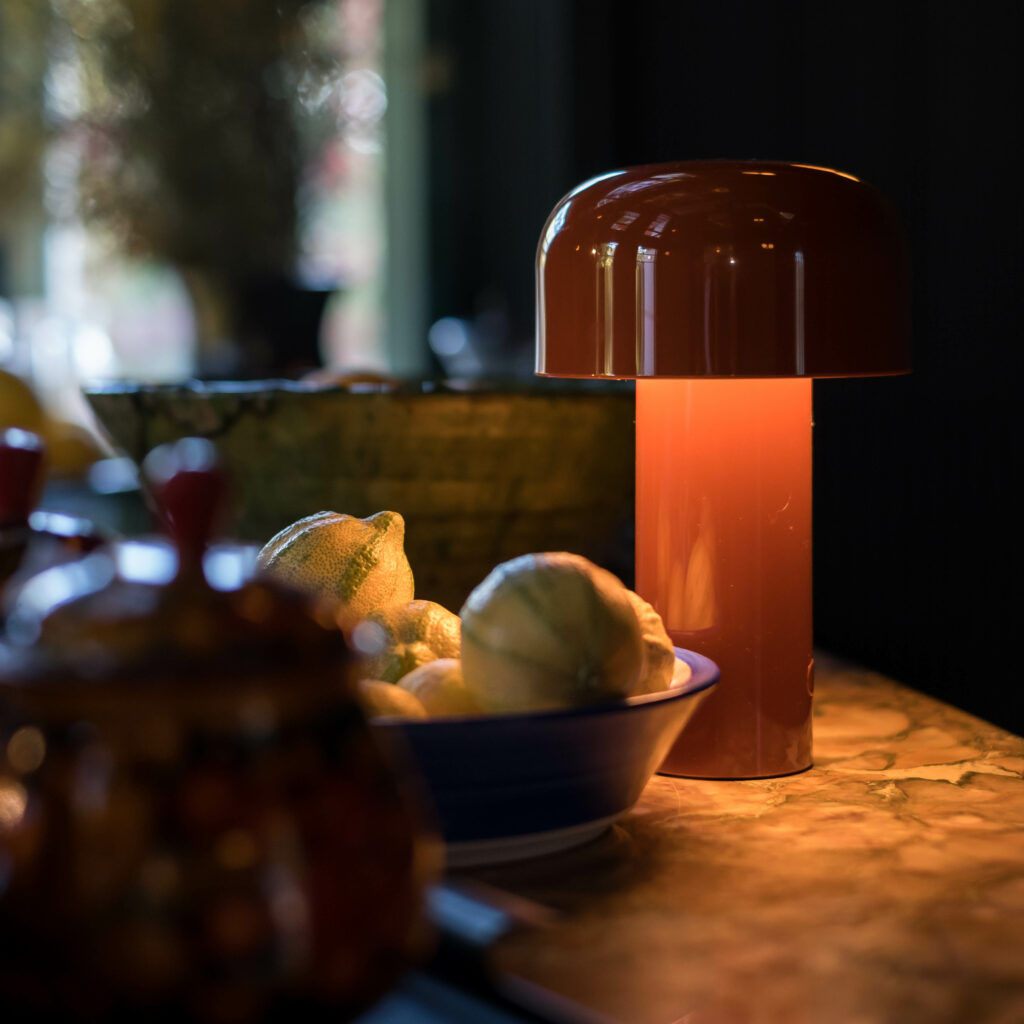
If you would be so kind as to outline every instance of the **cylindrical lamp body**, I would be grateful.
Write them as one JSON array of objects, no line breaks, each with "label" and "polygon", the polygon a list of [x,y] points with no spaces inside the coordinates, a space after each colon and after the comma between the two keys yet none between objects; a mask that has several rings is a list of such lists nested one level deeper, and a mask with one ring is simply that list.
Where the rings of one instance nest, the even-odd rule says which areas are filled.
[{"label": "cylindrical lamp body", "polygon": [[703,653],[721,665],[721,683],[694,716],[661,768],[664,773],[705,778],[752,778],[789,774],[811,765],[811,697],[813,688],[811,443],[812,383],[810,379],[641,379],[637,381],[636,584],[638,592],[658,610],[674,643]]}]

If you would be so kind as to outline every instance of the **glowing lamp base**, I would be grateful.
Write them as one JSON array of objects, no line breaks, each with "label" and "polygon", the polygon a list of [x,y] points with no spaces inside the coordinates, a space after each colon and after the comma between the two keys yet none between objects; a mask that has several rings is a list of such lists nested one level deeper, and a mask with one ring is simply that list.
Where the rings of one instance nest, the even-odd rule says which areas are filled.
[{"label": "glowing lamp base", "polygon": [[721,683],[695,714],[659,770],[664,773],[703,778],[754,778],[790,774],[811,765],[812,646],[811,459],[812,380],[808,379],[639,379],[636,386],[637,413],[636,582],[638,592],[658,610],[674,643],[708,656],[721,666]]}]

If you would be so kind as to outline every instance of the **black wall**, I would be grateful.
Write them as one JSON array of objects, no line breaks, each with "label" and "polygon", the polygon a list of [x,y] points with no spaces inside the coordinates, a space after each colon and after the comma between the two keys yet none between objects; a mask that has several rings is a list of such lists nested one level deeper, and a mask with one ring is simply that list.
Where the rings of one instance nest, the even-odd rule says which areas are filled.
[{"label": "black wall", "polygon": [[533,345],[533,254],[543,220],[560,195],[586,177],[618,165],[702,157],[755,157],[836,166],[877,185],[900,211],[914,263],[915,373],[907,378],[818,382],[815,386],[816,632],[818,643],[1024,733],[1024,673],[1020,666],[1021,515],[1013,492],[1020,475],[1021,405],[1017,397],[1024,345],[1020,305],[1024,166],[1018,162],[1020,16],[1015,2],[868,2],[855,5],[759,0],[624,2],[617,0],[430,0],[431,47],[439,73],[431,105],[432,258],[434,315],[471,315],[483,304],[507,311],[509,347]]}]

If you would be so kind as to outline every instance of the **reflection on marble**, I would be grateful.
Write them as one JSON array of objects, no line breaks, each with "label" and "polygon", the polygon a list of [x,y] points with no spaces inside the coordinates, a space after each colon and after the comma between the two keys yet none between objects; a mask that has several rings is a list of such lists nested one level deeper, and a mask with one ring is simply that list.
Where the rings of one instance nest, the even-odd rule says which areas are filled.
[{"label": "reflection on marble", "polygon": [[806,773],[773,780],[723,782],[656,777],[634,811],[601,840],[561,856],[473,872],[475,877],[562,910],[554,925],[506,939],[495,955],[500,968],[550,988],[618,1021],[640,1024],[872,1024],[891,1021],[936,1024],[1020,1024],[1024,1019],[1024,740],[873,673],[819,661],[815,711],[815,767]]}]

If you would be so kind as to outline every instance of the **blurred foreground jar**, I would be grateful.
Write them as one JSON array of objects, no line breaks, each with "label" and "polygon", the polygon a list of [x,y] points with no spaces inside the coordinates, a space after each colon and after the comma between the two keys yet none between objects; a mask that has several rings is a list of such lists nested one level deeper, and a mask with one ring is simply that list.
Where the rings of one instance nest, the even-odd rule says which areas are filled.
[{"label": "blurred foreground jar", "polygon": [[48,566],[70,561],[98,547],[104,539],[91,523],[62,514],[33,510],[44,485],[46,453],[45,444],[40,434],[14,427],[0,429],[0,625],[4,618],[6,593],[24,579]]},{"label": "blurred foreground jar", "polygon": [[432,862],[395,772],[376,746],[346,676],[349,657],[340,633],[317,622],[302,600],[262,580],[219,580],[215,590],[204,576],[202,554],[213,500],[212,477],[201,465],[191,479],[177,471],[167,499],[178,549],[129,545],[104,550],[35,577],[19,593],[0,652],[0,1003],[9,1019],[240,1021],[343,1018],[367,1005],[425,950],[421,892]]}]

